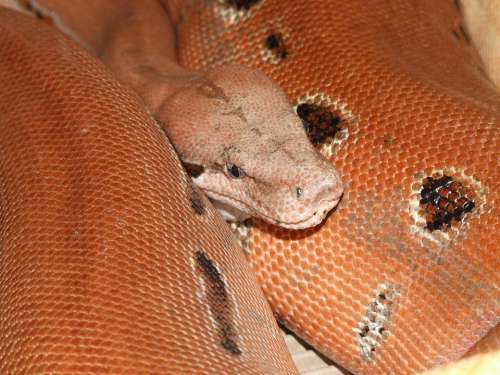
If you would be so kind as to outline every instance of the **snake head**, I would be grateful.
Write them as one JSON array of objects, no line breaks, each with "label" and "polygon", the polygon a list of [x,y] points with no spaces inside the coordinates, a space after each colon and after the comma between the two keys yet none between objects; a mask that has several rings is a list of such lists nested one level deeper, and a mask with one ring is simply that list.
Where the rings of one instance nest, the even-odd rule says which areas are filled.
[{"label": "snake head", "polygon": [[285,93],[275,82],[260,71],[242,66],[225,66],[215,68],[190,81],[173,95],[164,105],[160,114],[167,134],[192,176],[194,181],[221,210],[229,219],[240,219],[251,216],[285,228],[300,229],[311,227],[321,223],[329,211],[336,206],[343,192],[342,184],[339,175],[330,162],[317,152],[308,139],[300,119],[291,106]]}]

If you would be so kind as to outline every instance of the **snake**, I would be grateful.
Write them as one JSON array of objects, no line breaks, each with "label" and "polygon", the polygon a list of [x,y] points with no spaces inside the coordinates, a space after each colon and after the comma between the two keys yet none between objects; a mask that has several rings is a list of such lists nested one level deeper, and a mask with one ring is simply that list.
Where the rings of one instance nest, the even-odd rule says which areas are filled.
[{"label": "snake", "polygon": [[[487,77],[460,21],[460,7],[454,2],[408,1],[339,2],[265,0],[261,1],[168,1],[169,13],[177,26],[178,56],[183,66],[197,72],[234,63],[259,68],[275,80],[286,92],[315,147],[342,175],[344,194],[336,210],[318,226],[308,229],[281,228],[259,219],[253,221],[244,244],[246,256],[278,320],[352,373],[411,374],[453,361],[475,350],[498,346],[498,246],[494,235],[498,217],[498,146],[499,94]],[[3,175],[2,294],[0,361],[4,373],[76,372],[193,373],[295,373],[256,283],[223,222],[185,175],[160,129],[141,105],[141,99],[114,80],[107,69],[45,25],[7,11],[3,13],[2,81],[12,83],[2,91],[3,153]],[[20,41],[19,32],[30,37],[30,43]],[[78,147],[78,138],[86,140],[88,148]],[[165,247],[178,255],[165,258]]]},{"label": "snake", "polygon": [[[404,1],[341,2],[307,1],[287,3],[269,0],[240,7],[194,2],[171,7],[178,22],[179,57],[182,64],[194,69],[220,64],[243,63],[261,68],[282,86],[299,109],[336,114],[340,121],[338,136],[325,139],[317,145],[342,174],[346,192],[337,210],[321,227],[299,232],[284,231],[259,221],[251,230],[246,252],[277,318],[320,351],[356,374],[416,373],[462,357],[482,338],[498,347],[498,243],[494,229],[498,224],[499,92],[487,77],[462,23],[460,2]],[[469,213],[450,219],[456,207],[448,198],[466,199],[467,194],[476,207]],[[462,188],[461,198],[444,185]],[[315,124],[307,112],[303,120]]]}]

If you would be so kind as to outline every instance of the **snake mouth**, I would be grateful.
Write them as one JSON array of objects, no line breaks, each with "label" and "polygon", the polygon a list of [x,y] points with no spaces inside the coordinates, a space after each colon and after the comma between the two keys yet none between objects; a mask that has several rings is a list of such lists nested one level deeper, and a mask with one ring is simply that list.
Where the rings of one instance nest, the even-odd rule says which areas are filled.
[{"label": "snake mouth", "polygon": [[337,206],[340,200],[341,199],[335,199],[331,200],[325,200],[321,201],[318,209],[305,219],[299,221],[293,222],[286,222],[276,221],[274,224],[286,229],[295,230],[299,230],[314,227],[322,223],[327,216],[329,212]]},{"label": "snake mouth", "polygon": [[293,221],[283,221],[269,215],[249,205],[243,201],[237,199],[208,189],[203,189],[204,191],[210,199],[227,204],[249,215],[263,220],[269,223],[285,229],[297,230],[310,228],[320,224],[331,210],[336,207],[340,199],[327,200],[323,200],[320,202],[318,210],[314,211],[312,214],[301,220]]}]

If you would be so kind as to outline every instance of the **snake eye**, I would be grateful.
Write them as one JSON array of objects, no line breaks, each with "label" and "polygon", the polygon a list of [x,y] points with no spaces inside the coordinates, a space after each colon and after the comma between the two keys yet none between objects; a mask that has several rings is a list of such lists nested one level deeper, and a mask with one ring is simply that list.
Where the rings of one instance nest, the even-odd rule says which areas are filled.
[{"label": "snake eye", "polygon": [[226,168],[229,174],[234,178],[239,178],[243,177],[244,173],[241,168],[233,164],[226,164]]}]

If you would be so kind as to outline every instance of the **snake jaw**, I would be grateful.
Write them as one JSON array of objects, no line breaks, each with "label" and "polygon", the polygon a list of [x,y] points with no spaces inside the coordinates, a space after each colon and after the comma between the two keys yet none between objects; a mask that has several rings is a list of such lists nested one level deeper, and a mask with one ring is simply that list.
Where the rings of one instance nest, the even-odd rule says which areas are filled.
[{"label": "snake jaw", "polygon": [[[338,189],[337,197],[333,199],[323,199],[316,205],[316,209],[306,215],[302,215],[295,220],[279,218],[281,212],[268,212],[263,208],[248,204],[241,200],[239,200],[233,196],[223,194],[216,191],[201,187],[221,214],[226,221],[242,221],[250,217],[254,217],[285,229],[294,230],[300,230],[314,227],[321,224],[332,210],[336,208],[342,196],[343,190],[340,186]],[[291,211],[284,209],[285,213]]]}]

